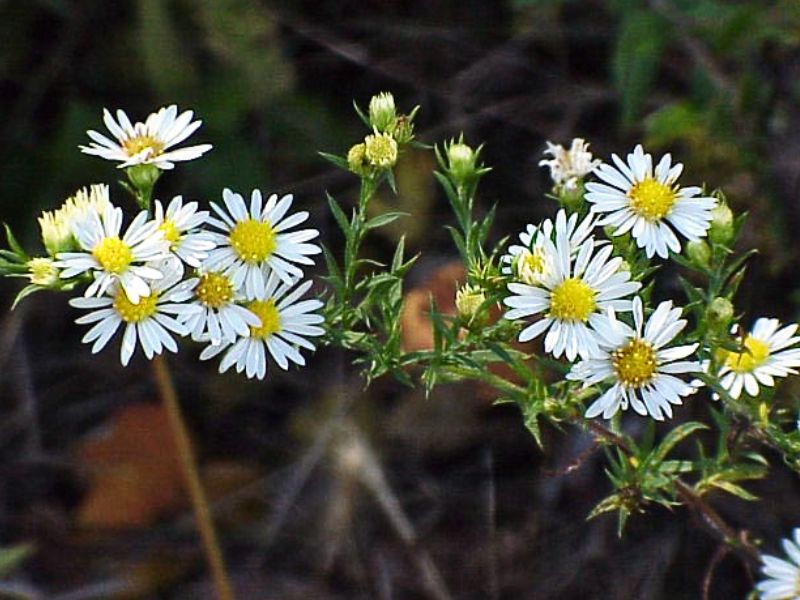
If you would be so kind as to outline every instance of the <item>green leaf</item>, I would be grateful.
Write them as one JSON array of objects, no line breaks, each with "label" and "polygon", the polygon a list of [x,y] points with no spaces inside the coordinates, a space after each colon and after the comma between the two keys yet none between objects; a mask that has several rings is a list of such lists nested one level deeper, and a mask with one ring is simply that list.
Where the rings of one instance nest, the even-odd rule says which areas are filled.
[{"label": "green leaf", "polygon": [[349,165],[346,159],[340,156],[333,154],[319,151],[318,154],[323,158],[338,167],[346,171],[349,171]]},{"label": "green leaf", "polygon": [[613,73],[615,86],[622,99],[622,125],[627,128],[634,124],[657,76],[662,53],[664,49],[670,24],[653,11],[646,9],[636,9],[624,12],[613,60]]},{"label": "green leaf", "polygon": [[340,228],[346,236],[344,237],[349,237],[351,233],[351,224],[343,211],[335,199],[330,194],[326,193],[326,195],[330,209]]},{"label": "green leaf", "polygon": [[12,231],[8,224],[4,224],[5,231],[9,246],[17,255],[19,257],[25,261],[29,260],[29,257],[25,251],[14,236]]},{"label": "green leaf", "polygon": [[701,430],[709,428],[704,424],[699,422],[688,422],[680,425],[669,432],[664,438],[649,459],[650,463],[656,465],[660,464],[677,444],[695,432]]},{"label": "green leaf", "polygon": [[35,284],[30,284],[21,290],[17,295],[12,304],[11,309],[12,311],[17,306],[20,301],[34,293],[40,291],[47,289],[46,287]]},{"label": "green leaf", "polygon": [[715,480],[709,483],[715,487],[723,490],[731,494],[748,501],[754,501],[758,500],[758,497],[736,484],[729,481],[721,480]]},{"label": "green leaf", "polygon": [[408,212],[396,211],[394,212],[388,212],[377,216],[367,221],[364,226],[368,230],[381,227],[393,222],[401,217],[410,216]]}]

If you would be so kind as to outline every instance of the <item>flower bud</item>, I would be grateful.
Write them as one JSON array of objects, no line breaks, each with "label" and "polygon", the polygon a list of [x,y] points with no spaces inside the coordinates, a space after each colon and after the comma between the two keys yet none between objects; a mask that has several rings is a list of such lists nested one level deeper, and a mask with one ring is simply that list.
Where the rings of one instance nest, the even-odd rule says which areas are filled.
[{"label": "flower bud", "polygon": [[457,291],[455,302],[456,308],[461,319],[469,323],[477,316],[480,308],[486,300],[485,292],[478,286],[474,286],[469,284],[466,284]]},{"label": "flower bud", "polygon": [[386,169],[393,167],[396,163],[398,155],[398,145],[394,138],[387,134],[377,132],[373,135],[366,136],[364,143],[365,147],[365,156],[368,163],[374,167]]},{"label": "flower bud", "polygon": [[709,265],[711,257],[711,250],[708,244],[704,240],[700,239],[700,240],[691,241],[686,244],[686,254],[693,265],[702,268],[707,268]]},{"label": "flower bud", "polygon": [[41,257],[36,257],[28,261],[27,265],[29,272],[27,276],[33,284],[48,287],[52,287],[59,282],[59,269],[55,266],[54,262],[51,258]]},{"label": "flower bud", "polygon": [[77,245],[70,226],[69,222],[65,219],[57,212],[43,212],[38,221],[40,226],[42,242],[49,255],[54,256],[61,252],[67,252],[77,249]]},{"label": "flower bud", "polygon": [[372,127],[380,132],[388,132],[394,124],[397,117],[394,98],[392,94],[388,92],[383,92],[372,97],[369,106],[369,122]]},{"label": "flower bud", "polygon": [[361,176],[368,175],[371,169],[366,157],[366,145],[362,142],[351,147],[347,155],[348,168],[353,172]]},{"label": "flower bud", "polygon": [[726,204],[718,203],[716,207],[710,211],[712,218],[708,235],[710,240],[715,243],[726,245],[733,239],[734,233],[734,228],[733,223],[734,219],[732,211]]},{"label": "flower bud", "polygon": [[414,138],[414,125],[413,120],[416,110],[410,115],[399,115],[395,120],[391,133],[394,138],[399,145],[403,146],[411,142]]},{"label": "flower bud", "polygon": [[727,298],[721,297],[715,297],[706,309],[706,317],[711,328],[720,331],[728,331],[728,326],[734,315],[734,308],[732,303]]},{"label": "flower bud", "polygon": [[476,152],[469,146],[461,142],[454,142],[446,146],[447,159],[450,172],[453,178],[459,181],[467,180],[473,177],[475,173],[475,168]]}]

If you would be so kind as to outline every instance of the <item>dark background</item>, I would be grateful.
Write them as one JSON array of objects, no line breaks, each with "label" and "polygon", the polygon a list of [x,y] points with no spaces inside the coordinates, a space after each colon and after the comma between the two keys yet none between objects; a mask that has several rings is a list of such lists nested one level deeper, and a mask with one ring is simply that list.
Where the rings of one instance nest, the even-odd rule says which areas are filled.
[{"label": "dark background", "polygon": [[[402,111],[419,104],[418,139],[433,145],[463,132],[493,169],[481,188],[482,208],[498,203],[497,240],[552,212],[547,171],[537,166],[547,139],[567,145],[573,136],[585,137],[598,157],[627,153],[639,141],[656,154],[669,151],[686,166],[681,182],[723,188],[735,212],[751,212],[740,246],[761,249],[736,304],[748,323],[758,315],[797,319],[800,33],[800,5],[792,1],[651,0],[349,1],[142,0],[131,2],[38,0],[0,2],[0,214],[30,249],[38,248],[37,214],[57,207],[81,185],[120,178],[111,163],[79,153],[87,128],[102,130],[101,108],[122,108],[136,121],[164,104],[190,108],[205,122],[190,142],[214,144],[213,152],[162,177],[156,196],[217,200],[223,187],[295,193],[297,207],[309,210],[325,244],[337,249],[341,241],[326,210],[325,190],[349,206],[357,194],[355,177],[332,169],[315,151],[343,153],[367,133],[351,109],[354,98],[363,108],[377,91],[392,90]],[[365,390],[349,355],[323,348],[303,371],[272,369],[265,382],[251,382],[197,361],[199,347],[188,344],[170,361],[216,511],[232,576],[242,599],[584,598],[588,599],[745,598],[754,577],[734,555],[719,555],[717,542],[685,508],[633,516],[621,541],[612,515],[585,522],[586,514],[609,492],[601,456],[585,433],[546,430],[544,453],[535,445],[515,408],[491,406],[492,393],[470,385],[441,387],[429,398],[387,380]],[[30,544],[31,555],[6,574],[3,585],[27,598],[206,598],[212,593],[166,439],[148,364],[138,354],[126,370],[118,362],[118,339],[92,357],[64,297],[38,293],[0,321],[0,542]],[[385,258],[403,231],[411,251],[423,253],[411,284],[451,296],[446,203],[431,178],[432,152],[408,152],[398,166],[399,197],[378,197],[378,208],[399,207],[415,215],[367,243],[367,254]],[[769,479],[749,487],[763,499],[757,504],[711,495],[711,501],[735,527],[749,529],[772,553],[800,520],[798,480],[770,453],[775,468]],[[707,420],[706,396],[697,396],[677,416]],[[674,273],[666,268],[659,279],[659,291],[682,302]],[[3,307],[9,307],[19,283],[9,279],[0,286]],[[779,396],[792,407],[798,388],[788,382]],[[112,186],[112,200],[125,206],[124,191]]]}]

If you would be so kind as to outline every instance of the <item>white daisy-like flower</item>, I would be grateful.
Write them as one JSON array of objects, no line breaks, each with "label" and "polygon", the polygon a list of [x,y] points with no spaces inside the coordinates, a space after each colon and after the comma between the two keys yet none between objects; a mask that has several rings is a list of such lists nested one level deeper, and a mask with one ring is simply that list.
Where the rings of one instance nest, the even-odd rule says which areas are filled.
[{"label": "white daisy-like flower", "polygon": [[743,348],[743,352],[720,351],[718,356],[721,366],[719,373],[720,384],[734,398],[739,398],[743,389],[751,396],[758,396],[760,384],[771,388],[775,385],[774,377],[785,377],[791,374],[798,374],[796,368],[800,367],[800,348],[791,348],[800,342],[800,336],[794,336],[799,325],[791,324],[779,329],[781,323],[775,318],[760,318],[755,321],[752,331],[739,340]]},{"label": "white daisy-like flower", "polygon": [[148,282],[162,278],[162,273],[152,266],[143,263],[169,257],[169,244],[156,222],[148,220],[147,211],[142,211],[133,220],[124,235],[120,237],[123,214],[121,208],[108,204],[102,212],[92,211],[82,220],[74,224],[73,233],[79,245],[86,252],[63,252],[58,254],[56,266],[62,269],[60,277],[65,279],[75,277],[84,273],[92,273],[95,279],[86,289],[85,296],[101,295],[117,280],[135,305],[140,298],[151,295]]},{"label": "white daisy-like flower", "polygon": [[154,207],[154,219],[163,233],[165,238],[170,244],[170,250],[188,265],[199,268],[203,260],[208,257],[208,252],[217,246],[207,231],[200,230],[201,226],[206,223],[209,216],[209,211],[198,211],[198,203],[193,201],[184,204],[181,196],[175,196],[165,210],[159,200],[155,200]]},{"label": "white daisy-like flower", "polygon": [[578,224],[578,213],[573,213],[567,217],[566,210],[560,209],[556,216],[555,224],[551,219],[546,219],[537,226],[529,223],[524,231],[519,234],[521,245],[517,244],[510,246],[507,254],[501,257],[501,273],[508,275],[512,275],[520,281],[529,285],[537,285],[553,268],[552,261],[545,248],[544,239],[553,240],[553,234],[565,235],[569,242],[570,252],[574,254],[580,246],[590,235],[595,225],[595,219],[594,215],[589,215]]},{"label": "white daisy-like flower", "polygon": [[208,269],[225,273],[232,281],[236,289],[243,286],[248,299],[262,298],[265,293],[265,282],[270,273],[275,272],[286,284],[303,277],[303,272],[296,264],[313,265],[314,261],[309,256],[321,253],[321,248],[314,244],[306,243],[320,235],[316,229],[307,229],[291,232],[287,230],[307,220],[310,214],[305,210],[285,217],[293,201],[291,194],[279,198],[276,194],[271,195],[264,205],[260,190],[253,190],[249,210],[240,194],[224,189],[223,194],[225,209],[215,203],[211,203],[212,208],[221,219],[210,217],[207,223],[223,231],[211,233],[211,238],[217,245],[203,265]]},{"label": "white daisy-like flower", "polygon": [[123,168],[141,164],[152,164],[161,169],[167,170],[174,168],[174,162],[194,160],[213,148],[210,143],[170,150],[174,146],[184,141],[201,126],[202,120],[192,121],[194,113],[190,110],[184,111],[179,116],[177,105],[160,108],[156,113],[151,113],[144,122],[132,123],[124,111],[117,110],[115,119],[106,108],[103,112],[103,121],[114,139],[109,138],[93,130],[86,131],[88,135],[94,142],[88,146],[78,146],[82,152],[122,163],[118,167]]},{"label": "white daisy-like flower", "polygon": [[264,297],[247,303],[247,308],[260,318],[261,325],[257,327],[250,326],[250,334],[229,345],[225,343],[206,347],[200,355],[200,359],[208,359],[225,351],[218,370],[223,373],[234,365],[238,373],[245,372],[248,378],[265,378],[267,371],[267,351],[281,369],[287,370],[290,362],[303,366],[305,361],[298,348],[314,351],[315,347],[306,337],[323,335],[324,331],[319,325],[324,321],[323,316],[312,312],[322,307],[323,303],[316,299],[297,300],[313,285],[309,280],[292,289],[293,285],[282,282],[274,271],[267,280]]},{"label": "white daisy-like flower", "polygon": [[603,163],[593,171],[604,183],[590,182],[586,184],[586,199],[593,204],[591,210],[596,213],[608,213],[597,225],[604,226],[609,225],[616,228],[613,235],[620,235],[630,231],[640,248],[644,248],[648,257],[658,254],[662,258],[668,258],[668,250],[678,253],[682,248],[673,228],[691,242],[705,237],[712,218],[711,213],[717,202],[715,198],[698,196],[703,192],[700,187],[679,187],[676,182],[684,167],[680,162],[672,165],[670,154],[665,154],[653,170],[652,155],[644,153],[642,146],[638,145],[627,157],[627,164],[614,154],[612,158],[616,167]]},{"label": "white daisy-like flower", "polygon": [[602,162],[598,159],[593,159],[592,153],[588,151],[589,144],[581,138],[574,138],[568,151],[562,145],[546,142],[547,148],[544,153],[550,155],[552,159],[543,159],[539,162],[539,166],[545,166],[549,168],[551,177],[555,185],[571,191],[577,189],[578,183]]},{"label": "white daisy-like flower", "polygon": [[612,246],[607,244],[596,250],[592,237],[583,242],[573,258],[566,232],[556,236],[555,244],[544,237],[544,248],[553,266],[536,286],[520,283],[508,283],[508,289],[513,295],[504,299],[504,303],[512,309],[506,313],[505,318],[514,319],[541,314],[542,318],[521,331],[519,342],[529,341],[549,329],[544,341],[545,352],[550,352],[557,358],[564,354],[570,362],[578,356],[589,358],[598,352],[597,340],[590,327],[609,307],[619,311],[631,310],[631,301],[624,298],[634,293],[641,287],[641,283],[630,280],[630,271],[621,270],[622,259],[618,257],[611,258]]},{"label": "white daisy-like flower", "polygon": [[195,281],[193,304],[197,305],[201,310],[191,315],[185,323],[194,341],[210,341],[214,346],[224,342],[232,345],[239,337],[249,337],[251,327],[258,328],[262,323],[258,316],[238,302],[243,299],[230,278],[222,272],[203,271]]},{"label": "white daisy-like flower", "polygon": [[583,382],[583,388],[606,381],[613,381],[613,385],[589,407],[585,416],[589,419],[601,414],[608,420],[621,409],[626,411],[629,406],[640,415],[649,415],[659,421],[672,416],[671,404],[680,405],[683,397],[696,392],[698,385],[696,381],[686,382],[674,375],[702,371],[701,362],[683,360],[696,350],[697,344],[666,347],[686,327],[687,321],[681,318],[682,308],[674,308],[671,301],[661,302],[645,324],[641,299],[637,296],[633,302],[634,329],[618,320],[613,309],[593,323],[601,352],[597,356],[575,364],[566,378]]},{"label": "white daisy-like flower", "polygon": [[188,335],[188,328],[181,322],[201,308],[186,302],[191,298],[195,280],[180,281],[183,269],[178,260],[173,258],[156,262],[152,267],[164,273],[164,277],[153,284],[151,294],[134,303],[120,285],[114,284],[109,291],[110,295],[93,298],[76,298],[69,300],[72,306],[93,311],[75,320],[79,324],[94,324],[81,341],[92,344],[92,354],[102,350],[121,325],[125,324],[120,353],[121,364],[127,365],[137,345],[137,340],[148,360],[165,349],[177,353],[177,345],[170,332],[183,336]]},{"label": "white daisy-like flower", "polygon": [[793,533],[793,539],[782,539],[782,546],[789,560],[770,555],[762,555],[762,573],[766,578],[757,584],[756,588],[762,600],[800,600],[800,528],[794,528]]}]

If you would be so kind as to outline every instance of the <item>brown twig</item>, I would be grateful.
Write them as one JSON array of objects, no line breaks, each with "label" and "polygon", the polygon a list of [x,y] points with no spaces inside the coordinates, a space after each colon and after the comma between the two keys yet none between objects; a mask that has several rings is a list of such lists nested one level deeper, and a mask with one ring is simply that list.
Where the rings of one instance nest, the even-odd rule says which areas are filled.
[{"label": "brown twig", "polygon": [[152,362],[156,384],[168,415],[187,488],[189,493],[206,556],[219,600],[236,600],[229,580],[218,538],[214,526],[209,505],[200,480],[197,465],[172,379],[165,359],[161,355],[157,355]]},{"label": "brown twig", "polygon": [[719,564],[730,551],[730,547],[726,545],[721,545],[716,551],[707,569],[703,582],[703,600],[710,600],[710,591],[714,572]]}]

